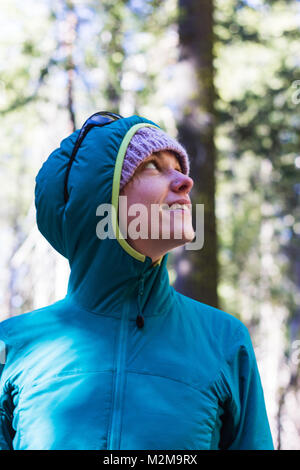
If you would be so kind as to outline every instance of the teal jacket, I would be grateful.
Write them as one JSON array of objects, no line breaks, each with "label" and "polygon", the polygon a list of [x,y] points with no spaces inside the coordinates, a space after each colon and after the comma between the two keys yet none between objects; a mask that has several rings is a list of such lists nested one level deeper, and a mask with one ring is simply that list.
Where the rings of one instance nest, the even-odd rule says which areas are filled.
[{"label": "teal jacket", "polygon": [[[69,157],[79,131],[66,138],[44,163],[36,179],[37,224],[41,232],[55,249],[69,260],[71,270],[66,297],[49,306],[7,319],[0,324],[0,337],[3,348],[2,355],[0,395],[0,449],[95,449],[132,449],[198,450],[205,449],[273,449],[260,378],[253,349],[247,328],[234,316],[180,294],[169,283],[166,255],[153,265],[151,259],[134,250],[120,235],[117,219],[112,216],[110,228],[114,235],[101,240],[96,234],[97,223],[107,220],[107,213],[98,216],[97,207],[105,202],[117,209],[121,168],[127,144],[140,126],[157,124],[138,116],[130,116],[101,128],[93,128],[84,139],[72,166],[68,182],[69,200],[64,203],[64,177]],[[143,326],[135,321],[139,313],[144,319]]]}]

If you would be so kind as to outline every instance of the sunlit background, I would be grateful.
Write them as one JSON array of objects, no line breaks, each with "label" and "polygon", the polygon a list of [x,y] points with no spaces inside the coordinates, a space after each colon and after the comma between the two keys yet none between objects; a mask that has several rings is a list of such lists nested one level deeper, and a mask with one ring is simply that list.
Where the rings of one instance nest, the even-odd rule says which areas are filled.
[{"label": "sunlit background", "polygon": [[[196,251],[187,254],[182,250],[169,256],[170,281],[179,290],[205,303],[210,303],[241,319],[249,329],[258,361],[275,447],[279,449],[300,449],[300,396],[299,392],[300,330],[299,298],[300,268],[299,174],[300,162],[300,2],[293,0],[217,0],[213,3],[206,0],[181,1],[135,0],[98,1],[94,0],[2,0],[0,10],[0,112],[1,118],[0,205],[0,320],[41,307],[63,298],[66,292],[69,270],[68,262],[54,251],[38,231],[35,220],[34,191],[35,177],[43,162],[62,140],[97,110],[111,110],[126,116],[138,114],[153,120],[171,135],[180,139],[189,151],[195,183],[193,202],[205,203],[209,208],[206,221],[215,221],[216,245],[206,235],[204,257]],[[179,13],[186,5],[194,8],[195,14],[183,20]]]}]

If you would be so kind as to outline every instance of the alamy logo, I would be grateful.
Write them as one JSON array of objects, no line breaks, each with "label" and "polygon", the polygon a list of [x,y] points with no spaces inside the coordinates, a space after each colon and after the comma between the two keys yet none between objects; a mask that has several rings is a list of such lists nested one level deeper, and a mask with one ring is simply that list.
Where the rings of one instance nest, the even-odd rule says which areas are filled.
[{"label": "alamy logo", "polygon": [[0,364],[5,364],[6,360],[6,347],[5,343],[1,340],[0,341]]},{"label": "alamy logo", "polygon": [[295,90],[292,95],[292,103],[296,105],[298,105],[300,102],[300,80],[296,80],[292,82],[292,88],[296,89]]},{"label": "alamy logo", "polygon": [[[118,234],[120,238],[126,239],[129,238],[135,240],[139,238],[144,239],[178,239],[193,240],[185,243],[186,250],[198,250],[202,248],[204,244],[204,204],[196,204],[195,209],[195,213],[196,221],[194,230],[192,223],[192,218],[191,205],[183,204],[174,204],[170,206],[166,204],[151,204],[151,208],[141,203],[132,204],[128,209],[126,196],[120,196],[119,199],[118,219],[115,207],[111,204],[100,204],[97,208],[96,215],[102,217],[96,227],[96,234],[99,239],[116,238],[115,227],[119,226],[120,230]],[[128,214],[128,225],[126,216],[124,221],[124,214]],[[115,222],[119,220],[118,224]]]}]

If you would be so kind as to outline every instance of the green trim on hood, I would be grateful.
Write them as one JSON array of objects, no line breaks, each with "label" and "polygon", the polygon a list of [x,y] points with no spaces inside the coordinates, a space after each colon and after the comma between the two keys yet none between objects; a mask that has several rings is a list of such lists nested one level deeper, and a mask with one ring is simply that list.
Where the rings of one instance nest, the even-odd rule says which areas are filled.
[{"label": "green trim on hood", "polygon": [[[144,262],[146,258],[146,256],[140,253],[130,246],[124,238],[120,230],[118,223],[118,216],[119,195],[120,183],[122,167],[127,148],[131,139],[136,132],[141,128],[146,127],[152,127],[159,128],[159,126],[156,126],[149,123],[140,123],[131,127],[125,135],[121,143],[116,160],[114,174],[113,178],[112,197],[112,204],[113,208],[112,219],[112,225],[116,238],[122,247],[128,254],[132,256],[139,261]],[[153,266],[159,265],[164,257],[161,257]]]}]

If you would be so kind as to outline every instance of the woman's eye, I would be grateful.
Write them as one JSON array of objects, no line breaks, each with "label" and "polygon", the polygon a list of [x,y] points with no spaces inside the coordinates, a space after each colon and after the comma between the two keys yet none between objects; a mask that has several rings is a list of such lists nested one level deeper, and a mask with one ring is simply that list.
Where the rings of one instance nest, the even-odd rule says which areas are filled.
[{"label": "woman's eye", "polygon": [[144,167],[144,168],[157,169],[157,167],[156,163],[152,162],[154,161],[149,161],[151,162],[146,163]]}]

